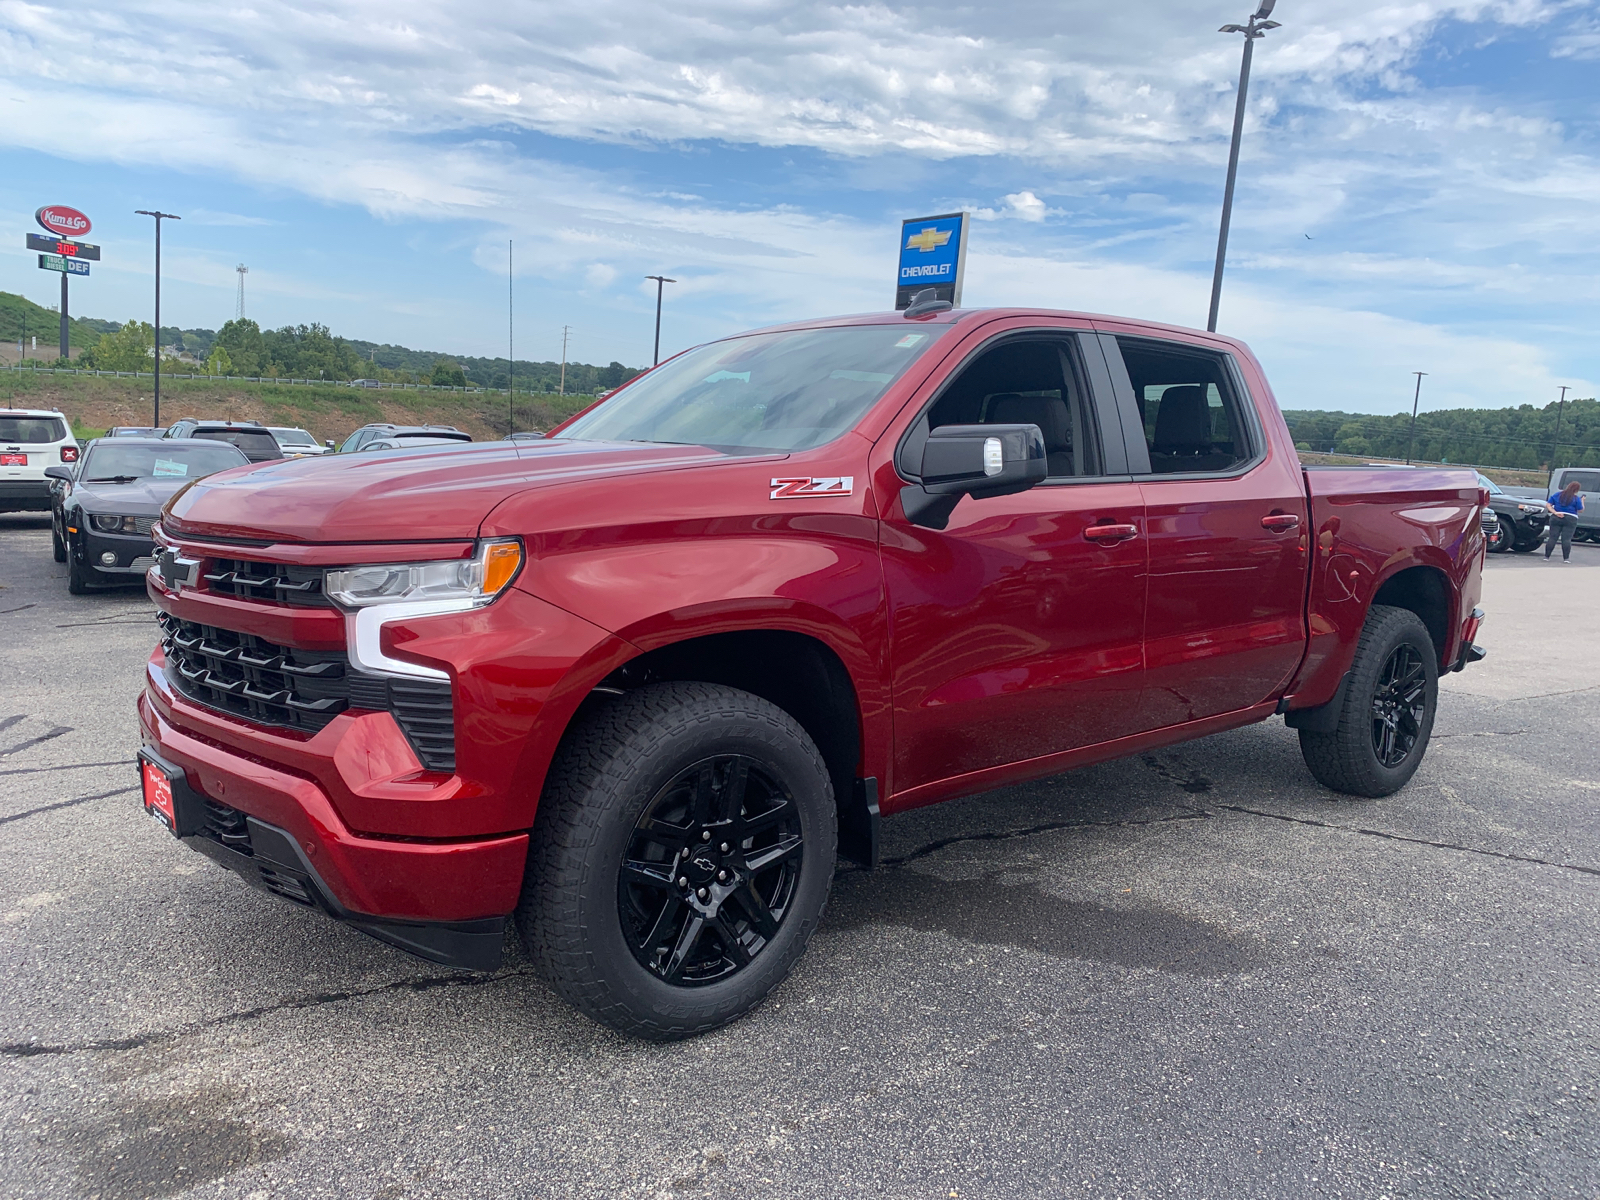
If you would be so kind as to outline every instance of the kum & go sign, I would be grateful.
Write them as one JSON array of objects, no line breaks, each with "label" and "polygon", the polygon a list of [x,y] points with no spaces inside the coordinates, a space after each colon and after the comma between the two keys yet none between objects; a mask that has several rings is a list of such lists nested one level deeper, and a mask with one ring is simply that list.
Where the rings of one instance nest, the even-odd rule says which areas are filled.
[{"label": "kum & go sign", "polygon": [[61,205],[50,205],[39,208],[36,212],[36,221],[45,229],[61,237],[70,238],[85,235],[90,232],[92,225],[88,217],[74,208]]}]

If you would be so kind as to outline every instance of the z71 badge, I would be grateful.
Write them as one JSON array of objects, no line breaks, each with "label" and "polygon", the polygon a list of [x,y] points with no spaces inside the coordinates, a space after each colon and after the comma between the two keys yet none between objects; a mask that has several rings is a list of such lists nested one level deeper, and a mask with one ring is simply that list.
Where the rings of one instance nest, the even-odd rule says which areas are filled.
[{"label": "z71 badge", "polygon": [[836,477],[772,479],[770,498],[774,500],[819,497],[848,496],[853,493],[853,476]]}]

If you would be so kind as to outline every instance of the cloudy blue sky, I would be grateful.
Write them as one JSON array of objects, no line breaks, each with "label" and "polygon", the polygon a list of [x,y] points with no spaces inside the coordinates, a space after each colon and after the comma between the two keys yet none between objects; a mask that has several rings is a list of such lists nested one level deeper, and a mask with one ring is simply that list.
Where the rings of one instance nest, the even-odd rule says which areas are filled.
[{"label": "cloudy blue sky", "polygon": [[[555,357],[566,324],[576,360],[648,362],[656,272],[682,280],[669,291],[663,351],[776,320],[889,307],[900,218],[965,208],[977,212],[964,301],[1087,309],[1203,326],[1240,43],[1216,27],[1246,17],[1250,0],[787,5],[756,0],[417,3],[413,0],[0,2],[0,288],[51,303],[54,282],[22,247],[39,204],[71,204],[89,213],[106,257],[73,291],[77,313],[148,319],[152,238],[139,207],[181,213],[166,238],[163,323],[215,327],[233,315],[236,263],[248,263],[247,312],[265,325],[320,321],[349,336],[469,353],[505,353],[507,241],[515,239],[518,357]],[[1222,329],[1252,342],[1287,407],[1390,412],[1409,407],[1412,370],[1426,370],[1425,406],[1546,404],[1564,383],[1592,396],[1600,376],[1600,13],[1568,0],[1280,0],[1281,27],[1258,45]]]}]

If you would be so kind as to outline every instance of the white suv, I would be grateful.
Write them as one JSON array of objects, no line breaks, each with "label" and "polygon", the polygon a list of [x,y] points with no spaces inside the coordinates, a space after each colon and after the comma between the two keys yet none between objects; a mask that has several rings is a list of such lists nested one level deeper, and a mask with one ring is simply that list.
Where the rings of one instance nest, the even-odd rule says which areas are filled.
[{"label": "white suv", "polygon": [[49,511],[51,507],[51,480],[45,479],[45,467],[76,463],[80,449],[71,432],[67,418],[58,410],[0,409],[0,512],[29,511]]}]

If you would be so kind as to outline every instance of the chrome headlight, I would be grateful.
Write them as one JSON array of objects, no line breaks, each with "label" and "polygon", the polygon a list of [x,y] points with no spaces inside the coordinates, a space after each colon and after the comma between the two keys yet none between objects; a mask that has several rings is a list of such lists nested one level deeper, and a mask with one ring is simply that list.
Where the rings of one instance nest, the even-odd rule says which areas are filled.
[{"label": "chrome headlight", "polygon": [[1543,507],[1538,505],[1524,504],[1518,504],[1519,511],[1527,513],[1538,512],[1543,511]]},{"label": "chrome headlight", "polygon": [[342,607],[355,608],[386,604],[439,602],[473,608],[488,604],[515,578],[523,562],[522,544],[514,539],[480,541],[470,559],[350,567],[326,572],[324,593]]},{"label": "chrome headlight", "polygon": [[101,532],[116,533],[136,533],[135,517],[110,514],[94,514],[89,518],[93,528]]}]

